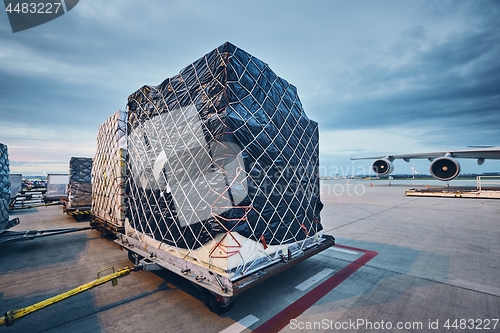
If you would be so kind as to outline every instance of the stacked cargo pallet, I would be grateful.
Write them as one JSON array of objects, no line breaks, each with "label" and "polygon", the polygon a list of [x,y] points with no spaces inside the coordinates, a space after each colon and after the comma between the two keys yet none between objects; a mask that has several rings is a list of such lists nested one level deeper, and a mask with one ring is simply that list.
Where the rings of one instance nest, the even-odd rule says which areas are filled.
[{"label": "stacked cargo pallet", "polygon": [[278,76],[263,62],[230,43],[226,43],[185,68],[177,75],[156,86],[145,86],[128,97],[128,155],[127,192],[129,211],[128,222],[125,226],[127,242],[142,248],[155,248],[155,256],[175,256],[182,259],[179,268],[187,262],[209,269],[232,281],[273,263],[295,255],[317,243],[322,229],[320,218],[321,203],[319,193],[318,125],[306,116],[294,86]]},{"label": "stacked cargo pallet", "polygon": [[92,201],[92,181],[91,177],[92,163],[92,158],[78,157],[73,157],[70,159],[69,172],[69,180],[67,193],[68,195],[68,202],[67,209],[78,209],[82,207],[91,207]]},{"label": "stacked cargo pallet", "polygon": [[13,198],[15,197],[22,192],[22,185],[23,183],[22,178],[22,174],[12,174],[11,172],[10,177],[10,197]]},{"label": "stacked cargo pallet", "polygon": [[91,224],[98,229],[108,229],[111,231],[117,231],[122,229],[124,224],[126,211],[125,198],[125,192],[127,141],[127,111],[118,111],[109,118],[99,127],[97,139],[97,148],[92,165],[92,220]]}]

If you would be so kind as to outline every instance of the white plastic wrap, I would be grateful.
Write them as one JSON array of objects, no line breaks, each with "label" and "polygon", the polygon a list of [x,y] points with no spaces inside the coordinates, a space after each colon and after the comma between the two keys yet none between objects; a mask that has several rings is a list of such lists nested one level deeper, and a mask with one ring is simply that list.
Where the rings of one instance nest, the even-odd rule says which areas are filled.
[{"label": "white plastic wrap", "polygon": [[11,183],[10,187],[11,187],[10,191],[10,195],[11,199],[16,197],[22,190],[22,174],[12,174],[11,172],[10,177],[10,183]]}]

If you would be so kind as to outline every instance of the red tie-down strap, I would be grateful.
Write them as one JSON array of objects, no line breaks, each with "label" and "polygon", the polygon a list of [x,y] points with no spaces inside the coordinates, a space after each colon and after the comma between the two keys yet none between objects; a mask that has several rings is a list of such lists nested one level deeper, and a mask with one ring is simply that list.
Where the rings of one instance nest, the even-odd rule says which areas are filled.
[{"label": "red tie-down strap", "polygon": [[264,250],[267,249],[268,246],[267,245],[264,235],[261,235],[260,238],[261,243],[263,244]]},{"label": "red tie-down strap", "polygon": [[307,237],[309,234],[309,233],[306,226],[303,224],[301,224],[301,226],[304,231]]}]

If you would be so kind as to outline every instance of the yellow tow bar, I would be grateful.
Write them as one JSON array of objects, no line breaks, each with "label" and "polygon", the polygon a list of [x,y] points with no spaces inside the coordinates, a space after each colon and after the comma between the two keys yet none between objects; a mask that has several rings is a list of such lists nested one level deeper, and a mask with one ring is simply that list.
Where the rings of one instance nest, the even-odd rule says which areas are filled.
[{"label": "yellow tow bar", "polygon": [[[113,286],[117,286],[117,279],[128,275],[135,269],[126,267],[114,273],[114,268],[111,267],[97,273],[97,279],[58,295],[24,308],[19,309],[6,312],[4,316],[0,318],[0,326],[7,325],[5,326],[10,326],[23,317],[51,305],[103,284],[111,281]],[[100,277],[100,273],[108,270],[112,270],[113,273]]]}]

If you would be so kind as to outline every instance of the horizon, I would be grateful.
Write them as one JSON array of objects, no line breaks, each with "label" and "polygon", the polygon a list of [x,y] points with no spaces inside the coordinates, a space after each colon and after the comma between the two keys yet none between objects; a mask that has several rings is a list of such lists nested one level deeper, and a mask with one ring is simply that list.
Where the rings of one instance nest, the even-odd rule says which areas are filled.
[{"label": "horizon", "polygon": [[[404,177],[411,176],[417,178],[429,177],[433,178],[431,174],[417,173],[418,174],[406,173],[399,173],[382,176],[379,176],[373,173],[369,174],[341,175],[335,175],[335,176],[320,174],[319,176],[320,180],[322,178],[332,177],[330,178],[346,179],[350,177],[355,177],[359,178],[368,177],[375,179],[388,179],[391,177]],[[21,173],[15,173],[11,172],[10,175],[21,175],[23,179],[46,179],[50,175],[69,175],[69,173],[49,173],[45,175],[41,174],[25,175]],[[468,173],[461,173],[456,179],[468,177],[485,176],[489,176],[493,175],[496,176],[500,175],[500,170],[495,172]]]}]

